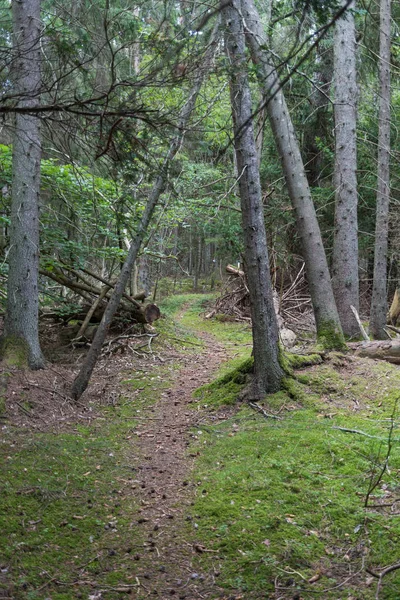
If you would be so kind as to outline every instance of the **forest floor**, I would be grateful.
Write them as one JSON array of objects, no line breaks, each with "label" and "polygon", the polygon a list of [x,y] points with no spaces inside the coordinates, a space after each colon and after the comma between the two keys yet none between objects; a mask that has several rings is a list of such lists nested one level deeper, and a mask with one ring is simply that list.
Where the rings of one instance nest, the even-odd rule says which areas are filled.
[{"label": "forest floor", "polygon": [[370,599],[399,599],[400,570],[376,577],[385,567],[400,562],[400,467],[398,407],[400,368],[386,363],[334,354],[321,364],[302,369],[286,383],[286,389],[262,402],[263,415],[236,400],[245,380],[239,366],[251,352],[251,333],[248,325],[202,319],[205,296],[169,297],[162,308],[165,316],[155,327],[160,337],[141,351],[120,347],[121,354],[105,353],[86,394],[76,406],[69,400],[67,391],[85,350],[61,352],[58,338],[48,331],[47,351],[54,361],[50,368],[36,373],[2,372],[0,401],[2,477],[0,503],[0,598],[55,600],[136,598],[225,599]]}]

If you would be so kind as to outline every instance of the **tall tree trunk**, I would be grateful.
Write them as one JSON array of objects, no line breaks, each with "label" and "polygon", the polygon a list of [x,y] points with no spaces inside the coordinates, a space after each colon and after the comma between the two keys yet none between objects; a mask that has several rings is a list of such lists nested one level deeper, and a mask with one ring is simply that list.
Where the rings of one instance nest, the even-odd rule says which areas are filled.
[{"label": "tall tree trunk", "polygon": [[[43,368],[44,362],[39,342],[38,328],[39,224],[40,165],[41,153],[40,125],[38,117],[25,112],[15,115],[12,163],[13,167],[8,286],[7,291],[7,302],[4,335],[2,341],[2,353],[4,360],[21,365],[28,364],[31,369]],[[18,108],[33,108],[38,106],[41,83],[40,44],[41,27],[40,14],[40,0],[12,1],[13,31],[13,53],[12,78]]]},{"label": "tall tree trunk", "polygon": [[343,346],[343,335],[332,289],[330,275],[321,235],[299,146],[289,112],[274,65],[272,56],[267,47],[267,43],[259,15],[253,0],[242,0],[243,14],[245,20],[247,33],[246,38],[265,99],[267,111],[274,137],[281,159],[289,195],[295,211],[297,230],[301,240],[302,248],[316,323],[318,340],[326,347],[339,348]]},{"label": "tall tree trunk", "polygon": [[170,165],[181,146],[190,117],[193,111],[206,73],[210,67],[218,41],[218,35],[219,21],[214,28],[211,39],[203,58],[202,65],[197,74],[187,100],[181,110],[177,127],[177,133],[170,146],[148,199],[144,213],[138,226],[136,234],[132,240],[129,251],[113,293],[109,302],[83,365],[71,388],[71,397],[78,400],[85,391],[96,363],[101,353],[102,347],[111,322],[123,294],[138,253],[155,208],[166,185]]},{"label": "tall tree trunk", "polygon": [[357,100],[356,63],[356,49],[354,11],[355,3],[353,2],[342,16],[336,21],[334,40],[334,104],[335,126],[335,166],[334,181],[336,194],[335,229],[333,250],[332,277],[333,287],[337,306],[344,333],[348,336],[359,336],[359,329],[351,307],[352,304],[359,311],[358,246],[357,193],[357,161],[356,138]]},{"label": "tall tree trunk", "polygon": [[310,187],[321,187],[322,181],[324,177],[324,166],[326,166],[323,152],[318,141],[322,140],[326,142],[328,139],[328,131],[332,129],[331,118],[328,108],[330,104],[329,96],[332,77],[333,57],[333,49],[327,48],[321,44],[317,46],[315,50],[316,54],[315,71],[313,77],[316,84],[309,97],[310,107],[311,113],[304,131],[304,141],[302,145],[302,149],[307,165],[307,176]]},{"label": "tall tree trunk", "polygon": [[257,152],[252,121],[252,104],[247,74],[247,65],[245,51],[245,39],[240,0],[233,0],[227,5],[221,0],[222,17],[225,27],[225,43],[230,66],[230,86],[235,150],[239,175],[239,185],[242,214],[242,224],[244,235],[246,269],[250,294],[252,323],[254,363],[254,382],[252,392],[255,398],[261,398],[268,392],[274,392],[280,389],[283,372],[279,363],[279,335],[274,308],[262,201]]},{"label": "tall tree trunk", "polygon": [[380,96],[378,145],[378,166],[376,212],[375,246],[373,288],[370,321],[370,331],[375,339],[386,339],[384,328],[386,323],[387,307],[387,262],[389,207],[390,189],[390,100],[391,96],[390,89],[390,58],[391,36],[391,0],[380,0],[380,45],[379,68]]}]

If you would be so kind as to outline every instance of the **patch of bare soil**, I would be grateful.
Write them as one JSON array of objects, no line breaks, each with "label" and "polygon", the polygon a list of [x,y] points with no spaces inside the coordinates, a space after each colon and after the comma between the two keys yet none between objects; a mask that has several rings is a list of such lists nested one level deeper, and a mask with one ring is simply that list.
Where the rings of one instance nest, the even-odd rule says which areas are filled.
[{"label": "patch of bare soil", "polygon": [[[102,356],[97,364],[85,394],[79,402],[73,401],[70,396],[70,390],[87,352],[87,347],[72,347],[69,341],[64,339],[63,328],[59,323],[53,324],[41,324],[41,345],[46,361],[46,368],[36,371],[24,370],[0,365],[0,397],[5,408],[5,412],[0,411],[0,423],[5,422],[18,427],[41,431],[60,431],[81,422],[89,425],[96,416],[100,407],[117,403],[121,390],[120,384],[124,373],[131,374],[133,367],[137,371],[150,370],[149,359],[143,348],[151,339],[138,332],[130,331],[132,337],[114,332],[106,342]],[[171,348],[168,352],[168,360],[175,360],[179,354]],[[0,335],[3,328],[0,323]],[[153,358],[157,360],[156,353]]]},{"label": "patch of bare soil", "polygon": [[221,362],[227,358],[224,349],[206,334],[201,335],[207,346],[207,352],[186,357],[173,387],[164,393],[155,408],[152,420],[144,424],[137,432],[140,456],[137,460],[138,484],[142,504],[137,514],[137,522],[142,527],[145,541],[143,549],[136,557],[138,562],[137,577],[140,585],[136,598],[158,597],[163,599],[175,597],[180,599],[195,600],[210,598],[226,598],[218,585],[219,568],[217,562],[211,572],[197,572],[193,562],[197,554],[209,552],[199,543],[184,539],[191,526],[195,532],[196,524],[188,515],[195,491],[196,484],[190,482],[190,474],[195,456],[188,449],[200,416],[192,407],[192,393],[198,387],[208,382]]}]

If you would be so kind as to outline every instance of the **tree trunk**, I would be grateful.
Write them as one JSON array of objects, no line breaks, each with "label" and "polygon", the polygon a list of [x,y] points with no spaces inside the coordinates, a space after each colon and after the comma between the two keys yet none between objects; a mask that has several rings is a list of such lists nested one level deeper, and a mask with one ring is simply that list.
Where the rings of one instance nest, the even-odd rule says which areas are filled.
[{"label": "tree trunk", "polygon": [[253,0],[242,0],[243,13],[247,31],[246,39],[264,96],[268,115],[276,144],[280,155],[289,195],[295,211],[297,230],[301,240],[302,248],[316,323],[318,340],[326,347],[339,348],[343,346],[343,335],[332,289],[330,275],[321,235],[298,143],[288,109],[273,62],[272,56],[268,49],[261,21]]},{"label": "tree trunk", "polygon": [[238,170],[240,175],[239,184],[242,214],[242,225],[244,234],[246,270],[250,293],[253,341],[254,365],[254,378],[252,394],[254,398],[263,398],[267,392],[274,392],[280,389],[283,372],[279,363],[279,337],[273,301],[272,286],[270,277],[269,264],[258,163],[258,156],[254,136],[252,120],[252,104],[247,74],[244,28],[241,16],[241,7],[240,0],[233,0],[227,5],[221,0],[222,17],[225,27],[225,41],[230,70],[230,87],[234,134],[234,141]]},{"label": "tree trunk", "polygon": [[149,197],[135,236],[132,240],[128,254],[113,292],[86,358],[79,373],[72,386],[71,393],[72,398],[79,399],[85,390],[88,384],[95,365],[100,355],[108,329],[125,289],[143,239],[158,201],[166,186],[169,168],[172,161],[179,150],[191,115],[195,107],[196,101],[202,85],[204,77],[211,64],[218,41],[218,30],[219,22],[214,28],[211,40],[203,58],[202,67],[197,74],[188,98],[181,110],[177,130],[177,134],[171,143],[170,147],[161,167],[160,171]]},{"label": "tree trunk", "polygon": [[359,336],[358,324],[349,306],[353,305],[359,312],[358,246],[357,193],[357,178],[356,174],[357,164],[356,136],[357,100],[355,23],[353,13],[355,6],[354,1],[336,23],[334,39],[334,106],[335,128],[335,168],[334,179],[336,198],[334,243],[333,247],[332,280],[336,302],[343,330],[348,337]]},{"label": "tree trunk", "polygon": [[302,145],[303,154],[307,167],[307,176],[310,187],[322,187],[322,183],[324,178],[324,169],[328,166],[325,161],[324,154],[320,146],[321,141],[325,142],[329,140],[329,132],[332,128],[330,113],[328,109],[330,104],[329,96],[332,77],[333,57],[333,49],[327,48],[322,43],[322,48],[318,45],[315,49],[316,54],[315,59],[315,70],[313,76],[316,86],[312,90],[308,99],[310,103],[310,115],[307,120],[307,124],[304,130],[304,141]]},{"label": "tree trunk", "polygon": [[400,288],[398,287],[395,291],[394,297],[390,307],[388,317],[389,322],[393,325],[396,325],[399,320],[400,316]]},{"label": "tree trunk", "polygon": [[[9,269],[6,312],[4,334],[2,340],[2,358],[22,366],[27,364],[32,369],[44,368],[44,360],[39,343],[38,322],[39,216],[40,172],[41,150],[40,125],[37,116],[24,113],[15,115],[14,129],[11,219],[10,234]],[[25,0],[24,2],[12,1],[13,31],[13,51],[12,78],[18,107],[36,107],[39,102],[41,79],[40,48],[41,23],[40,18],[40,0]]]},{"label": "tree trunk", "polygon": [[389,166],[390,162],[390,86],[391,12],[391,0],[380,0],[380,44],[379,67],[380,93],[378,151],[377,204],[376,213],[375,245],[373,287],[370,320],[370,332],[375,339],[385,339],[386,335],[384,329],[386,323],[387,307],[387,266],[390,178]]}]

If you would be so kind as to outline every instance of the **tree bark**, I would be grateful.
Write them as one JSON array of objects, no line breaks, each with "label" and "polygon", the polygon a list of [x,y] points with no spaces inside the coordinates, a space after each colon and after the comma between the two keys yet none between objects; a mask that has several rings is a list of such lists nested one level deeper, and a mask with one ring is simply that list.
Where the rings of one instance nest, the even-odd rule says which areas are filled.
[{"label": "tree bark", "polygon": [[320,140],[328,141],[328,132],[332,129],[331,118],[328,108],[330,104],[329,96],[332,77],[333,59],[333,48],[327,48],[323,43],[315,48],[315,70],[313,76],[316,85],[312,90],[308,99],[310,103],[310,115],[307,120],[307,124],[304,130],[304,140],[302,146],[302,150],[307,168],[307,176],[310,187],[322,187],[322,183],[324,178],[324,168],[328,166],[325,161],[323,152],[320,146]]},{"label": "tree bark", "polygon": [[[4,334],[2,340],[2,353],[4,360],[15,362],[21,366],[27,364],[32,369],[44,368],[44,360],[39,343],[38,324],[39,295],[38,290],[39,248],[39,208],[41,143],[39,118],[33,113],[16,113],[14,124],[14,134],[12,164],[12,192],[9,259],[9,272],[7,290],[7,301]],[[40,0],[12,1],[13,33],[13,48],[12,79],[18,107],[36,109],[40,101],[41,73],[40,46],[41,25],[40,16]]]},{"label": "tree bark", "polygon": [[358,246],[357,191],[357,161],[356,138],[357,100],[355,23],[353,12],[356,4],[352,2],[344,14],[336,21],[334,39],[334,106],[335,128],[335,170],[334,174],[335,196],[335,226],[332,269],[332,281],[337,306],[344,334],[350,337],[357,337],[359,333],[358,324],[349,306],[353,305],[359,312]]},{"label": "tree bark", "polygon": [[399,320],[400,314],[400,288],[398,287],[395,291],[394,297],[390,307],[388,317],[389,317],[389,321],[392,325],[396,325]]},{"label": "tree bark", "polygon": [[375,339],[385,339],[386,335],[384,329],[386,323],[387,307],[387,264],[388,242],[389,206],[390,190],[390,103],[391,95],[390,90],[391,10],[391,0],[380,0],[380,44],[379,67],[380,96],[378,146],[378,163],[377,186],[375,243],[373,287],[370,320],[370,332]]},{"label": "tree bark", "polygon": [[71,390],[71,396],[76,400],[80,398],[87,386],[96,363],[101,353],[102,347],[110,324],[123,294],[145,234],[158,201],[166,186],[170,164],[179,150],[191,115],[195,107],[196,101],[202,85],[205,74],[208,70],[212,61],[218,41],[218,32],[219,22],[214,27],[211,40],[203,58],[202,66],[196,75],[194,83],[190,91],[189,96],[180,113],[176,136],[172,141],[167,154],[160,168],[160,172],[155,182],[149,197],[135,236],[132,240],[128,254],[113,292],[86,358],[78,375],[73,383]]},{"label": "tree bark", "polygon": [[230,87],[235,149],[239,178],[242,218],[242,225],[244,234],[246,270],[250,295],[253,341],[254,367],[254,379],[252,389],[253,399],[263,398],[266,393],[280,390],[283,372],[279,362],[279,336],[274,307],[266,237],[258,162],[258,155],[255,142],[252,118],[252,104],[247,74],[247,65],[245,51],[245,39],[240,0],[233,0],[227,5],[221,0],[222,17],[225,28],[225,42],[230,71]]},{"label": "tree bark", "polygon": [[253,0],[242,0],[243,14],[247,30],[246,41],[249,47],[259,81],[263,91],[267,111],[274,137],[281,159],[289,195],[295,211],[297,229],[301,242],[316,323],[318,340],[326,347],[339,348],[343,346],[343,336],[332,288],[330,275],[321,235],[299,146],[289,112],[273,61],[258,13]]}]

